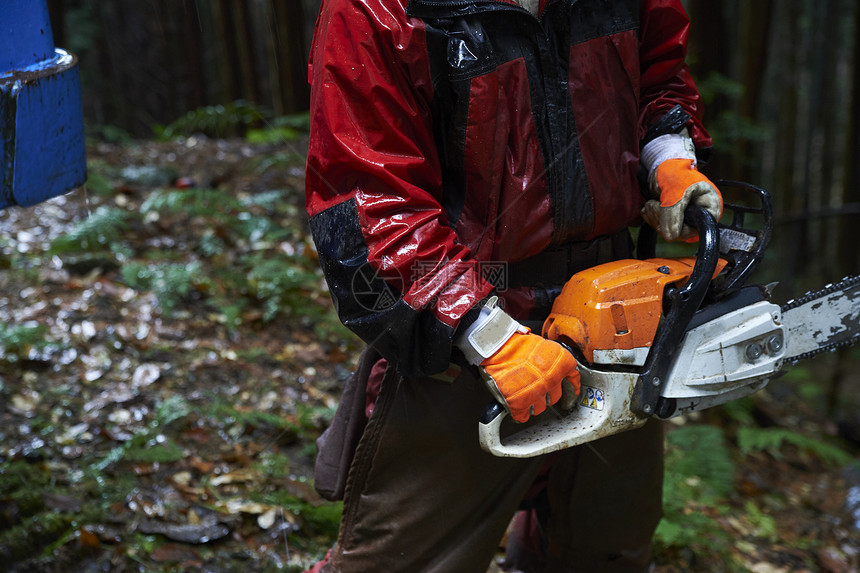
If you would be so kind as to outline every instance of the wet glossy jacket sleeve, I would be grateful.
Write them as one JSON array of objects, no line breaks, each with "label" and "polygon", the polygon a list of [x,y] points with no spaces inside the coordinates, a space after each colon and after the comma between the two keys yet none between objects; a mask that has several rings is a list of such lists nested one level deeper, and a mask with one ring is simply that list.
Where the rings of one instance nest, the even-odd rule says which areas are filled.
[{"label": "wet glossy jacket sleeve", "polygon": [[467,248],[459,244],[440,204],[441,170],[432,131],[430,104],[433,90],[420,21],[406,20],[401,0],[325,0],[317,26],[309,69],[312,88],[310,141],[306,177],[306,199],[312,233],[340,320],[408,374],[430,374],[444,370],[450,361],[451,339],[462,316],[493,289],[480,276]]},{"label": "wet glossy jacket sleeve", "polygon": [[658,121],[662,116],[676,105],[680,105],[692,118],[687,126],[697,148],[704,148],[712,146],[712,140],[702,125],[703,105],[698,91],[685,62],[690,22],[680,0],[642,0],[640,31],[640,76],[641,80],[640,103],[640,139],[644,136],[649,127]]}]

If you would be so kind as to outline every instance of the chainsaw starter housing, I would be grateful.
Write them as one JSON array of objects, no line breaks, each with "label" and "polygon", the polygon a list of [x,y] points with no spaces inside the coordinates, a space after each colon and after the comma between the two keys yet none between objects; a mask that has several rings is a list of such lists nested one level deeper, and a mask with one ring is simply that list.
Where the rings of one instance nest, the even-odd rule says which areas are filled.
[{"label": "chainsaw starter housing", "polygon": [[[695,261],[694,256],[674,259],[659,258],[644,260],[625,259],[596,266],[576,274],[565,286],[555,301],[550,314],[543,325],[543,336],[579,349],[587,362],[594,364],[619,364],[640,366],[644,363],[655,336],[664,307],[664,291],[668,285],[682,286],[691,275]],[[721,260],[717,266],[716,276],[726,264]]]}]

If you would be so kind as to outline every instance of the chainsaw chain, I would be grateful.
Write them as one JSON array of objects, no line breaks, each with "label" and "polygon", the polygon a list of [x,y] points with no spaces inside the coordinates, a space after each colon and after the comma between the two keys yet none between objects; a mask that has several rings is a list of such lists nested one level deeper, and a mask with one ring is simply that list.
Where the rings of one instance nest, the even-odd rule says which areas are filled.
[{"label": "chainsaw chain", "polygon": [[803,305],[813,300],[824,297],[841,290],[845,290],[860,283],[860,275],[844,277],[841,281],[825,286],[822,290],[808,292],[799,298],[790,300],[781,307],[782,312],[784,312]]},{"label": "chainsaw chain", "polygon": [[792,365],[825,352],[833,352],[841,348],[851,346],[860,341],[860,334],[856,334],[848,339],[838,342],[827,344],[816,349],[791,357],[785,359],[785,364]]},{"label": "chainsaw chain", "polygon": [[[787,311],[804,305],[814,300],[822,298],[839,291],[843,291],[860,284],[860,275],[844,277],[841,281],[826,286],[822,289],[808,292],[799,298],[790,300],[780,308],[783,313]],[[840,348],[851,346],[860,341],[860,332],[850,338],[845,340],[824,345],[818,348],[786,359],[786,364],[794,364],[825,352],[832,352]]]}]

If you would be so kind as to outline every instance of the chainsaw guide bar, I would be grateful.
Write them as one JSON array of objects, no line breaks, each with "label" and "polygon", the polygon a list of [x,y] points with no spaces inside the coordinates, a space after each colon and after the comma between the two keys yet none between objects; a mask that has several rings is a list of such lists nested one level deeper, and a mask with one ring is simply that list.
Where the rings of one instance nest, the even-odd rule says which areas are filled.
[{"label": "chainsaw guide bar", "polygon": [[789,331],[786,364],[794,364],[825,352],[831,352],[841,348],[850,346],[860,341],[860,275],[847,277],[836,283],[830,284],[817,291],[812,291],[796,299],[792,299],[782,306],[783,321],[788,325]]}]

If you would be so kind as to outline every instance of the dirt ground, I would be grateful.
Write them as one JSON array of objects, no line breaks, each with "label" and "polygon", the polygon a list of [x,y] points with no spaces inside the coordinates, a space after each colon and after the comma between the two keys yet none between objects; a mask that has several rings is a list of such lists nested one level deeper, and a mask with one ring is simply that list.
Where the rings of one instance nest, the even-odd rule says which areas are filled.
[{"label": "dirt ground", "polygon": [[[361,344],[336,326],[321,278],[307,278],[282,292],[283,308],[271,318],[258,284],[256,297],[227,288],[226,270],[256,253],[282,254],[305,270],[316,265],[303,216],[301,142],[278,146],[192,138],[169,143],[93,144],[89,150],[91,178],[89,187],[30,209],[0,211],[0,448],[0,556],[12,571],[301,571],[324,553],[336,534],[340,506],[322,501],[311,486],[314,440],[327,425]],[[742,453],[737,448],[737,419],[720,410],[684,422],[716,426],[725,434],[735,468],[731,492],[713,503],[691,502],[675,516],[701,517],[709,523],[700,540],[679,545],[658,540],[655,572],[727,571],[848,573],[857,570],[860,557],[860,397],[855,354],[828,356],[775,382],[750,403],[750,424],[763,428],[781,428],[831,446],[841,453],[830,459],[813,445],[790,440]],[[271,239],[240,236],[216,215],[141,209],[155,191],[165,192],[205,188],[247,198],[277,190],[282,204],[249,213],[276,222],[282,229]],[[53,253],[52,244],[94,218],[103,205],[131,214],[120,233],[94,248]],[[188,288],[166,313],[167,295],[153,278],[147,290],[122,271],[137,263],[186,266],[207,279],[184,276]],[[230,297],[249,298],[235,309],[228,305]],[[220,241],[217,253],[202,238]],[[668,424],[670,433],[684,426]]]}]

